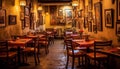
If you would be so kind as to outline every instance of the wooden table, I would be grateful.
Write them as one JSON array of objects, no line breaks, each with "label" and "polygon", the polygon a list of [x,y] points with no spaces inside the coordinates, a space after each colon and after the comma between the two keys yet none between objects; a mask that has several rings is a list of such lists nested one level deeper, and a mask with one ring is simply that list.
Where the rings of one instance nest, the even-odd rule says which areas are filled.
[{"label": "wooden table", "polygon": [[97,50],[99,52],[110,55],[110,56],[119,57],[120,59],[120,47],[107,47]]},{"label": "wooden table", "polygon": [[71,40],[80,46],[81,47],[88,47],[93,46],[94,42],[94,40],[85,41],[85,39],[78,39],[74,40]]},{"label": "wooden table", "polygon": [[22,39],[17,39],[13,41],[13,40],[8,41],[9,45],[9,46],[13,47],[17,47],[18,51],[18,63],[20,66],[21,62],[20,57],[20,52],[21,50],[20,49],[26,46],[28,42],[29,43],[31,40],[32,42],[32,39],[28,39],[20,38]]},{"label": "wooden table", "polygon": [[90,47],[94,45],[94,40],[85,41],[85,39],[76,39],[71,41],[77,44],[77,46],[82,47],[84,47],[85,48],[86,46],[86,51],[89,52],[90,51]]}]

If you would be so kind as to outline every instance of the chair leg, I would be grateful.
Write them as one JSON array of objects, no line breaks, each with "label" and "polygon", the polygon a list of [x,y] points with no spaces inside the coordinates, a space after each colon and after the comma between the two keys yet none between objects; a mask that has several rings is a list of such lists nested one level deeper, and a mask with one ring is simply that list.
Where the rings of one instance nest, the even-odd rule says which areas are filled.
[{"label": "chair leg", "polygon": [[39,55],[39,51],[37,54],[37,58],[39,64],[40,62]]},{"label": "chair leg", "polygon": [[67,69],[68,67],[69,56],[67,56],[66,68]]},{"label": "chair leg", "polygon": [[82,55],[82,65],[84,65],[84,58],[83,60],[84,57]]},{"label": "chair leg", "polygon": [[72,61],[72,69],[74,69],[74,64],[75,58],[73,56]]},{"label": "chair leg", "polygon": [[80,67],[80,57],[78,57],[78,64]]},{"label": "chair leg", "polygon": [[37,65],[36,54],[37,53],[34,53],[34,57],[35,65]]}]

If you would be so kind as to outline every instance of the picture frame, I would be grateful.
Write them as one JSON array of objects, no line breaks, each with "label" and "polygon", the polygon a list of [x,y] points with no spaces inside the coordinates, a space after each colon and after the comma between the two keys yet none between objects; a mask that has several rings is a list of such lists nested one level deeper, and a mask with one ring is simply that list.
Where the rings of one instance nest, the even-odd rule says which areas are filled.
[{"label": "picture frame", "polygon": [[72,23],[72,9],[65,9],[65,15],[66,23],[67,25],[71,25]]},{"label": "picture frame", "polygon": [[34,15],[36,14],[32,13],[31,12],[30,23],[30,29],[34,29]]},{"label": "picture frame", "polygon": [[9,25],[15,25],[17,22],[17,16],[15,15],[10,15],[8,16],[9,18]]},{"label": "picture frame", "polygon": [[61,9],[58,10],[58,15],[59,17],[63,17],[63,10]]},{"label": "picture frame", "polygon": [[27,16],[25,18],[25,27],[30,27],[30,18],[31,17]]},{"label": "picture frame", "polygon": [[84,17],[84,28],[88,28],[88,17]]},{"label": "picture frame", "polygon": [[29,7],[25,7],[24,13],[25,11],[25,16],[29,16],[30,15],[30,11]]},{"label": "picture frame", "polygon": [[21,20],[21,25],[23,30],[25,27],[25,21],[23,20]]},{"label": "picture frame", "polygon": [[93,2],[93,0],[88,0],[88,6],[89,10],[92,10]]},{"label": "picture frame", "polygon": [[2,7],[2,0],[0,0],[0,10]]},{"label": "picture frame", "polygon": [[117,18],[116,16],[118,22],[119,20],[120,22],[120,12],[119,14],[120,10],[120,0],[116,0],[116,4],[117,2],[116,7],[116,14]]},{"label": "picture frame", "polygon": [[92,21],[93,19],[93,12],[88,12],[88,21]]},{"label": "picture frame", "polygon": [[97,26],[95,25],[93,25],[93,32],[96,33],[97,33]]},{"label": "picture frame", "polygon": [[88,31],[91,32],[92,32],[92,23],[93,22],[89,21],[88,26]]},{"label": "picture frame", "polygon": [[25,14],[24,16],[24,12],[20,12],[20,20],[24,20]]},{"label": "picture frame", "polygon": [[57,6],[50,6],[50,25],[57,25]]},{"label": "picture frame", "polygon": [[82,17],[83,11],[84,10],[79,10],[78,13],[78,18]]},{"label": "picture frame", "polygon": [[102,22],[102,6],[101,2],[98,2],[94,4],[95,16],[95,22],[97,26],[97,30],[99,31],[103,31]]},{"label": "picture frame", "polygon": [[120,22],[117,22],[116,25],[116,35],[119,36],[120,36]]},{"label": "picture frame", "polygon": [[105,18],[105,26],[108,27],[113,28],[114,27],[113,24],[114,20],[113,22],[113,9],[106,9],[104,10]]},{"label": "picture frame", "polygon": [[6,10],[4,9],[0,9],[0,27],[5,27],[6,25]]}]

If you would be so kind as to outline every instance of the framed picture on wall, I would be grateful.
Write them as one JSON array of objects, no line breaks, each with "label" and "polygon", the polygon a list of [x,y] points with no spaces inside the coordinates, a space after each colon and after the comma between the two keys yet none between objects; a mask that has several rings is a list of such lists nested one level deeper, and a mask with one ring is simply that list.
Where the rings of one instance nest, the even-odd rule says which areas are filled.
[{"label": "framed picture on wall", "polygon": [[20,12],[20,20],[24,20],[24,12]]},{"label": "framed picture on wall", "polygon": [[108,27],[113,28],[113,10],[111,9],[105,9],[104,14],[105,12],[105,26]]},{"label": "framed picture on wall", "polygon": [[18,16],[14,15],[9,15],[9,25],[15,25],[17,21],[16,18]]},{"label": "framed picture on wall", "polygon": [[65,9],[65,14],[66,24],[69,24],[67,25],[72,24],[72,9]]},{"label": "framed picture on wall", "polygon": [[79,18],[82,17],[83,10],[79,10],[78,12],[78,16]]},{"label": "framed picture on wall", "polygon": [[116,5],[116,14],[117,18],[116,16],[118,22],[119,20],[120,22],[120,0],[116,0],[117,5],[116,3],[117,7]]},{"label": "framed picture on wall", "polygon": [[0,9],[0,27],[5,27],[6,25],[6,10],[4,9]]},{"label": "framed picture on wall", "polygon": [[100,31],[104,30],[103,29],[102,24],[102,7],[101,2],[96,3],[94,4],[95,16],[95,22],[97,26],[97,30]]},{"label": "framed picture on wall", "polygon": [[120,22],[117,22],[116,25],[116,35],[119,36],[120,36]]},{"label": "framed picture on wall", "polygon": [[23,30],[25,27],[25,21],[23,20],[21,20],[21,25]]},{"label": "framed picture on wall", "polygon": [[91,32],[92,32],[92,22],[90,21],[88,25],[88,31]]},{"label": "framed picture on wall", "polygon": [[30,11],[29,7],[25,7],[25,16],[29,16],[30,15]]},{"label": "framed picture on wall", "polygon": [[97,33],[97,26],[95,25],[93,25],[93,32],[96,33]]},{"label": "framed picture on wall", "polygon": [[63,10],[61,9],[58,10],[58,15],[59,17],[63,17]]},{"label": "framed picture on wall", "polygon": [[25,19],[25,27],[30,27],[30,17],[26,16]]},{"label": "framed picture on wall", "polygon": [[88,6],[89,10],[92,10],[92,6],[93,6],[92,0],[88,0]]},{"label": "framed picture on wall", "polygon": [[2,0],[0,0],[0,8],[2,8]]}]

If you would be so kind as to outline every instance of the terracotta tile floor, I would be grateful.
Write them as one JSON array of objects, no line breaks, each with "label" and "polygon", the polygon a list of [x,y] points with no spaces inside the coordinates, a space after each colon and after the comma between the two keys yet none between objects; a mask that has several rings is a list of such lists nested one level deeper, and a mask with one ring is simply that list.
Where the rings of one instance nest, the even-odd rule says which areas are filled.
[{"label": "terracotta tile floor", "polygon": [[[39,51],[41,52],[40,61],[40,62],[41,63],[36,66],[34,65],[34,61],[33,57],[29,58],[28,59],[28,63],[31,65],[19,67],[18,69],[65,69],[66,59],[65,49],[62,47],[64,47],[63,42],[63,40],[55,40],[54,44],[50,45],[49,48],[49,54],[45,55],[45,54],[44,50]],[[71,69],[71,60],[69,63],[68,69]],[[77,66],[75,66],[75,69],[83,69],[81,68],[77,68]]]}]

